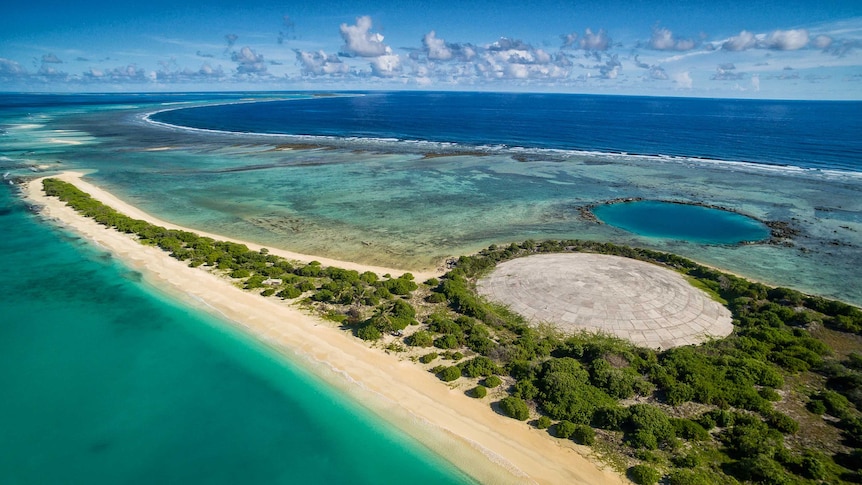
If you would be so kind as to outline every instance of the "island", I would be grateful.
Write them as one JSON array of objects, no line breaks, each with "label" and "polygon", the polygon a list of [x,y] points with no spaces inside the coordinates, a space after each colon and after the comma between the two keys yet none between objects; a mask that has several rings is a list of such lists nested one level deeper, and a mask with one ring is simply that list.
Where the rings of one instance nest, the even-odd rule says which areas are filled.
[{"label": "island", "polygon": [[[44,214],[101,245],[152,280],[208,304],[251,335],[286,354],[303,359],[382,416],[400,426],[483,483],[622,483],[625,477],[636,483],[807,483],[859,481],[862,458],[862,311],[852,305],[748,280],[672,254],[593,241],[525,241],[491,246],[477,254],[459,257],[445,270],[423,273],[317,258],[189,230],[157,220],[83,180],[79,172],[30,181],[24,193]],[[508,264],[516,261],[527,268],[553,254],[554,265],[585,264],[623,268],[609,278],[550,280],[544,291],[571,309],[557,318],[516,313],[517,303],[488,288],[508,286],[519,277]],[[621,332],[579,331],[577,313],[598,299],[569,301],[567,295],[584,294],[561,286],[573,281],[601,295],[602,285],[628,274],[633,281],[613,287],[623,298],[606,298],[586,312],[589,321],[603,322],[612,312]],[[677,323],[703,329],[684,338],[630,339],[658,322],[670,329]],[[646,282],[671,274],[673,299],[660,287],[639,306],[627,306]],[[700,318],[710,312],[712,325]]]}]

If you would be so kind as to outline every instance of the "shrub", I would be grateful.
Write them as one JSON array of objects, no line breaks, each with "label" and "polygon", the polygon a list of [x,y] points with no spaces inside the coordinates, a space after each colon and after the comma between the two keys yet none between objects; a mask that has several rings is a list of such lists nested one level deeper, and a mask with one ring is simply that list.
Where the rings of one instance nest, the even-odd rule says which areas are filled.
[{"label": "shrub", "polygon": [[513,387],[513,396],[526,400],[531,400],[535,398],[539,393],[538,388],[533,384],[532,380],[526,379],[518,380]]},{"label": "shrub", "polygon": [[840,418],[843,418],[847,416],[851,405],[847,398],[836,392],[827,390],[818,393],[817,397],[822,401],[826,408],[826,412],[833,416]]},{"label": "shrub", "polygon": [[282,290],[275,295],[284,299],[291,299],[299,297],[303,293],[300,289],[294,286],[289,286]]},{"label": "shrub", "polygon": [[411,346],[418,347],[430,347],[433,343],[433,339],[432,335],[428,331],[421,330],[414,333],[406,338],[406,343]]},{"label": "shrub", "polygon": [[483,356],[479,356],[459,364],[463,375],[474,378],[482,376],[487,377],[499,372],[499,370],[495,364],[488,358]]},{"label": "shrub", "polygon": [[588,446],[592,446],[595,442],[595,432],[592,427],[584,424],[575,425],[574,431],[571,436],[577,443]]},{"label": "shrub", "polygon": [[362,339],[367,341],[380,339],[382,336],[381,332],[373,325],[363,325],[356,330],[356,336]]},{"label": "shrub", "polygon": [[499,377],[495,375],[491,375],[491,376],[486,377],[483,382],[486,387],[489,388],[494,388],[498,386],[502,383],[502,381]]},{"label": "shrub", "polygon": [[245,269],[238,269],[233,271],[228,275],[232,278],[245,278],[250,276],[251,274],[249,270]]},{"label": "shrub", "polygon": [[628,409],[630,413],[627,425],[630,430],[630,434],[627,440],[631,446],[651,449],[668,444],[675,436],[675,431],[670,419],[661,409],[651,405],[645,404],[635,404]]},{"label": "shrub", "polygon": [[819,399],[812,399],[807,403],[806,408],[814,414],[818,415],[822,415],[826,413],[826,407],[823,401]]},{"label": "shrub", "polygon": [[700,456],[693,452],[687,453],[688,454],[674,456],[671,460],[674,466],[682,468],[695,468],[699,466],[701,462]]},{"label": "shrub", "polygon": [[799,429],[799,424],[791,417],[778,411],[771,411],[766,417],[768,425],[784,434],[795,434]]},{"label": "shrub", "polygon": [[569,421],[565,420],[558,422],[554,431],[555,436],[562,439],[569,439],[575,431],[575,425]]},{"label": "shrub", "polygon": [[446,301],[446,296],[440,293],[431,293],[427,298],[426,296],[426,301],[430,303],[441,303]]},{"label": "shrub", "polygon": [[539,429],[545,429],[549,428],[552,422],[550,418],[546,416],[541,416],[537,421],[535,426]]},{"label": "shrub", "polygon": [[322,289],[312,295],[311,298],[312,300],[320,302],[329,302],[334,298],[334,294],[330,290]]},{"label": "shrub", "polygon": [[304,292],[309,291],[317,289],[316,288],[315,284],[309,280],[303,280],[298,283],[296,287],[300,292]]},{"label": "shrub", "polygon": [[771,401],[776,402],[781,400],[781,396],[772,388],[764,387],[758,391],[758,394],[765,399]]},{"label": "shrub", "polygon": [[272,295],[277,291],[273,288],[267,288],[260,293],[262,296],[267,297]]},{"label": "shrub", "polygon": [[480,385],[479,385],[472,389],[471,393],[472,397],[477,398],[484,398],[487,394],[487,390],[484,386]]},{"label": "shrub", "polygon": [[678,469],[672,471],[668,476],[668,485],[712,485],[719,482],[710,477],[707,472],[699,470],[694,470]]},{"label": "shrub", "polygon": [[827,473],[826,465],[823,462],[819,457],[812,453],[806,453],[799,462],[799,472],[804,477],[816,480],[821,480],[825,478]]},{"label": "shrub", "polygon": [[709,439],[709,434],[707,430],[697,422],[687,419],[672,419],[672,424],[676,435],[687,440],[702,441]]},{"label": "shrub", "polygon": [[447,334],[434,340],[433,343],[434,346],[442,349],[451,349],[461,347],[457,337],[455,335]]},{"label": "shrub", "polygon": [[593,416],[593,422],[598,428],[616,431],[620,431],[628,420],[630,413],[628,408],[624,408],[617,405],[605,407],[597,409]]},{"label": "shrub", "polygon": [[657,470],[647,465],[636,465],[628,469],[627,476],[635,483],[641,485],[655,485],[662,476]]},{"label": "shrub", "polygon": [[455,380],[461,377],[461,369],[457,366],[451,366],[445,368],[440,372],[438,373],[438,377],[442,380],[446,382],[450,382]]},{"label": "shrub", "polygon": [[529,416],[529,408],[523,400],[511,396],[503,399],[499,402],[500,407],[504,414],[510,417],[518,420],[525,421]]},{"label": "shrub", "polygon": [[438,357],[438,354],[435,352],[431,352],[420,357],[419,360],[421,363],[426,364],[430,363]]}]

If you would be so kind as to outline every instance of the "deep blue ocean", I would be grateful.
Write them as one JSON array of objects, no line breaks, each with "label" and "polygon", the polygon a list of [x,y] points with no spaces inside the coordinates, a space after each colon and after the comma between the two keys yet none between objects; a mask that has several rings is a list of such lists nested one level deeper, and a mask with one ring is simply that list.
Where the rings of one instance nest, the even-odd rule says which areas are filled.
[{"label": "deep blue ocean", "polygon": [[704,159],[794,166],[808,169],[862,171],[862,102],[839,102],[678,98],[545,94],[395,92],[312,98],[260,103],[242,103],[164,111],[150,117],[155,121],[202,129],[249,133],[284,134],[403,142],[418,141],[460,145],[466,150],[478,148],[516,148],[561,150]]}]

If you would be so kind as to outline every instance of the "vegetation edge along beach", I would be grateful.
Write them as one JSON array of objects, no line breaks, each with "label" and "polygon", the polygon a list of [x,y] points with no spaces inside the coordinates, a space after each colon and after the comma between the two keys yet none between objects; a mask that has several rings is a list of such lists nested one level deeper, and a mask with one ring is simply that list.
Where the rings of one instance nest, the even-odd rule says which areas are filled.
[{"label": "vegetation edge along beach", "polygon": [[[307,262],[302,264],[234,242],[216,240],[187,231],[169,229],[123,215],[65,181],[41,178],[46,194],[58,197],[83,215],[169,253],[187,266],[206,268],[235,286],[267,298],[294,301],[403,361],[415,361],[412,367],[429,371],[459,392],[458,410],[479,400],[501,435],[515,422],[490,413],[488,407],[528,425],[520,425],[518,437],[538,436],[541,442],[591,445],[596,455],[636,483],[654,483],[663,478],[669,483],[857,483],[862,481],[862,416],[862,312],[854,306],[784,288],[774,288],[710,268],[672,254],[611,244],[573,240],[533,242],[491,247],[473,256],[462,256],[445,276],[418,281],[410,272],[396,276]],[[474,282],[501,261],[546,252],[593,252],[643,260],[676,270],[733,312],[734,333],[726,338],[660,352],[601,335],[563,335],[549,327],[529,325],[522,317],[475,295]],[[564,477],[534,476],[511,450],[499,454],[531,478],[540,482]],[[557,471],[551,455],[543,465]],[[586,483],[601,475],[577,477]],[[564,459],[578,458],[572,451]]]}]

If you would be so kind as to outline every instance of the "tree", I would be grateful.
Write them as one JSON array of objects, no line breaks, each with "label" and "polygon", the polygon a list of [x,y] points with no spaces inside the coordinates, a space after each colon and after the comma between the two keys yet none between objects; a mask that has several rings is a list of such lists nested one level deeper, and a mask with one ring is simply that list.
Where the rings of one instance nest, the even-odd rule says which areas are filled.
[{"label": "tree", "polygon": [[569,421],[565,420],[558,422],[554,431],[556,437],[564,439],[569,439],[575,431],[575,425]]},{"label": "tree", "polygon": [[502,383],[502,381],[499,376],[494,375],[490,375],[484,379],[484,385],[488,388],[494,388],[498,386]]},{"label": "tree", "polygon": [[583,445],[590,446],[595,443],[595,432],[591,426],[583,424],[579,424],[574,426],[575,427],[571,436],[576,442]]},{"label": "tree", "polygon": [[636,465],[628,469],[628,477],[635,483],[641,485],[655,485],[661,477],[661,473],[649,466],[640,464],[642,465]]},{"label": "tree", "polygon": [[406,343],[411,346],[418,347],[430,347],[433,343],[433,339],[432,335],[428,331],[421,330],[414,333],[406,338]]},{"label": "tree", "polygon": [[471,390],[471,395],[476,398],[484,398],[487,394],[487,390],[484,386],[480,385],[477,386]]},{"label": "tree", "polygon": [[461,369],[457,366],[451,366],[443,369],[438,375],[440,379],[446,382],[450,382],[455,380],[461,377]]},{"label": "tree", "polygon": [[529,408],[523,400],[511,396],[503,399],[499,402],[500,407],[504,414],[510,417],[524,422],[529,416]]}]

